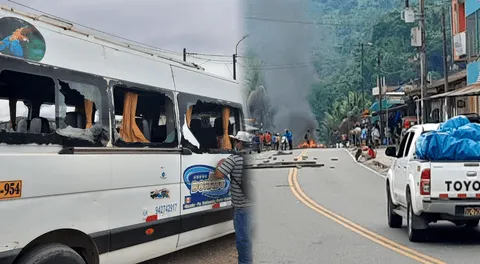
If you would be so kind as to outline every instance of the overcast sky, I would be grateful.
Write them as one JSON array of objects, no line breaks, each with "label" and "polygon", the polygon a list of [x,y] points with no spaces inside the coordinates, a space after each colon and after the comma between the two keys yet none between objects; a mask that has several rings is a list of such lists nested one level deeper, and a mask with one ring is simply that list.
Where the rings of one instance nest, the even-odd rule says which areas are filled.
[{"label": "overcast sky", "polygon": [[[74,22],[140,42],[181,53],[184,47],[188,52],[221,54],[232,55],[235,51],[235,45],[242,36],[242,12],[241,0],[107,0],[15,0],[15,1]],[[223,58],[220,60],[227,60],[228,68],[222,62],[214,61],[202,65],[207,71],[227,77],[232,78],[232,66],[230,58]],[[4,4],[31,12],[36,12],[17,5],[7,0],[0,0]],[[187,58],[192,61],[205,62],[194,58]],[[219,60],[221,58],[209,57],[207,59]]]},{"label": "overcast sky", "polygon": [[[184,47],[188,52],[232,55],[235,51],[235,45],[243,35],[242,12],[241,0],[105,0],[15,0],[15,1],[74,22],[113,34],[157,47],[181,53]],[[231,58],[206,57],[202,60],[190,57],[186,60],[197,62],[209,72],[232,79],[232,65]],[[7,0],[0,0],[0,3],[34,13],[38,13],[17,5]],[[215,60],[205,63],[209,59]],[[24,112],[19,109],[18,113]]]}]

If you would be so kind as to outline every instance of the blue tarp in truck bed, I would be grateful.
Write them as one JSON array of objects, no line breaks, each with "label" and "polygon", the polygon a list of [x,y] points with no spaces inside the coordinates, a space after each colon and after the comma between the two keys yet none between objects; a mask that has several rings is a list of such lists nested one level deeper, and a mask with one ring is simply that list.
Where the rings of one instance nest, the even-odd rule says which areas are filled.
[{"label": "blue tarp in truck bed", "polygon": [[471,123],[467,117],[463,116],[458,116],[453,118],[452,118],[441,124],[438,130],[425,133],[420,136],[416,143],[416,155],[419,159],[435,161],[446,160],[480,160],[480,125],[475,123]]}]

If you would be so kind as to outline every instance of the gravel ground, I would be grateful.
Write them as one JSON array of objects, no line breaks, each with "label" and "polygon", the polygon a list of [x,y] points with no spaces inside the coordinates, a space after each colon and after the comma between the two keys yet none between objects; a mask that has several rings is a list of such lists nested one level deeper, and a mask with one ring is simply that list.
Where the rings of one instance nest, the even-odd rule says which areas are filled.
[{"label": "gravel ground", "polygon": [[237,263],[237,254],[235,244],[235,235],[233,234],[215,240],[206,242],[186,249],[163,256],[159,258],[141,263],[144,264],[215,264],[220,264]]}]

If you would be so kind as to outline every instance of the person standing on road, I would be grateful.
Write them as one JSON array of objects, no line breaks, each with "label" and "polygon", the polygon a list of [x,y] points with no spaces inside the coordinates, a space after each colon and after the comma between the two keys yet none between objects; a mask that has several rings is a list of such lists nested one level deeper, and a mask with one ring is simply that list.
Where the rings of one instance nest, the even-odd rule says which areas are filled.
[{"label": "person standing on road", "polygon": [[260,149],[263,150],[264,144],[264,133],[260,132],[259,136],[260,140]]},{"label": "person standing on road", "polygon": [[277,138],[276,134],[273,134],[271,138],[272,140],[272,148],[273,150],[277,150]]},{"label": "person standing on road", "polygon": [[[232,203],[234,210],[234,215],[233,219],[236,238],[236,245],[238,253],[238,264],[252,264],[252,243],[251,239],[252,233],[251,218],[252,211],[250,197],[246,198],[246,190],[242,189],[247,185],[243,185],[243,181],[245,181],[244,160],[243,156],[238,154],[231,154],[228,158],[220,160],[215,171],[215,176],[222,180],[225,176],[230,175],[231,184],[230,189]],[[235,137],[231,136],[235,142],[235,149],[241,151],[243,148],[243,142],[249,142],[249,138],[240,130]]]},{"label": "person standing on road", "polygon": [[287,140],[289,145],[289,149],[292,150],[293,142],[292,143],[293,137],[293,136],[291,132],[287,129],[285,131],[284,137],[285,136]]},{"label": "person standing on road", "polygon": [[265,136],[266,146],[266,147],[268,151],[271,150],[272,143],[271,142],[272,138],[271,137],[271,133],[268,131],[267,131]]}]

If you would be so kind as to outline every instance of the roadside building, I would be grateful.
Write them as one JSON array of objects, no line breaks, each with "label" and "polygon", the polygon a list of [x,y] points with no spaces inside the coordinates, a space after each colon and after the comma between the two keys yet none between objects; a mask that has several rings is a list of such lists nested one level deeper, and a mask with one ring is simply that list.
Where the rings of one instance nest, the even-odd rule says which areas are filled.
[{"label": "roadside building", "polygon": [[[469,113],[476,113],[478,108],[475,100],[472,101],[472,96],[462,94],[467,85],[467,70],[462,70],[457,72],[450,72],[448,79],[448,92],[445,94],[445,83],[444,78],[432,81],[431,83],[427,85],[426,97],[424,102],[426,109],[427,116],[425,120],[427,122],[438,122],[443,121],[443,108],[445,97],[447,97],[449,107],[448,111],[450,116]],[[415,109],[420,108],[420,102],[421,94],[420,87],[416,86],[411,89],[405,91],[408,98],[412,99],[415,103],[410,106],[414,108],[413,115],[417,114]],[[458,96],[448,96],[454,93],[458,93]]]},{"label": "roadside building", "polygon": [[430,102],[427,104],[428,108],[429,117],[435,121],[440,113],[439,121],[442,121],[443,105],[446,98],[449,106],[447,110],[449,117],[461,114],[478,114],[480,111],[480,102],[479,98],[480,92],[480,62],[478,62],[480,51],[479,27],[480,23],[480,2],[477,0],[452,0],[451,16],[452,36],[453,47],[452,48],[454,63],[459,64],[467,63],[467,67],[466,71],[460,71],[449,75],[449,83],[447,92],[444,91],[443,85],[444,81],[440,80],[434,82],[431,87],[433,92],[436,90],[437,94],[431,94],[425,99]]}]

